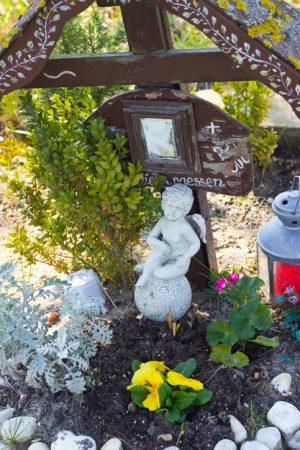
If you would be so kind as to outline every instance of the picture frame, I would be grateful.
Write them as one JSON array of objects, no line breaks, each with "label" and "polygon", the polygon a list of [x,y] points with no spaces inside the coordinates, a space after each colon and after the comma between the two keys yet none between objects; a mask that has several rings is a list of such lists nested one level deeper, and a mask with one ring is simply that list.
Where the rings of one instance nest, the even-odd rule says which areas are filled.
[{"label": "picture frame", "polygon": [[143,170],[155,173],[190,175],[196,172],[200,173],[200,161],[196,130],[193,113],[193,105],[188,102],[157,101],[137,100],[125,100],[123,110],[133,162],[141,161],[143,166]]}]

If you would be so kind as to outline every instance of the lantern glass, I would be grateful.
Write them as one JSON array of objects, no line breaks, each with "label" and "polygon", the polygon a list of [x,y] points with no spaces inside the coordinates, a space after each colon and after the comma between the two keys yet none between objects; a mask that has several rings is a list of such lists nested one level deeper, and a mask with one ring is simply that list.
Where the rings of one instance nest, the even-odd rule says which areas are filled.
[{"label": "lantern glass", "polygon": [[300,297],[300,264],[293,263],[282,260],[278,261],[273,257],[266,255],[258,244],[257,249],[258,275],[265,283],[263,290],[266,296],[274,301],[277,297],[293,291],[295,293]]},{"label": "lantern glass", "polygon": [[300,297],[300,264],[295,264],[279,261],[274,261],[274,298],[285,294],[286,293],[294,291]]},{"label": "lantern glass", "polygon": [[270,286],[270,277],[272,277],[272,272],[270,275],[269,266],[269,259],[262,250],[258,244],[257,249],[257,255],[258,273],[259,277],[263,280],[265,284],[263,289],[266,296],[269,298],[271,297]]}]

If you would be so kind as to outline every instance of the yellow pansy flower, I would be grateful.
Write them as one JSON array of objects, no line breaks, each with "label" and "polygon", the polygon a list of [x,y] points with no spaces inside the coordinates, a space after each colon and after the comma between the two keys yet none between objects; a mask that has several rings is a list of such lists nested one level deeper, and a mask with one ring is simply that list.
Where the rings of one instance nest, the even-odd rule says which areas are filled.
[{"label": "yellow pansy flower", "polygon": [[149,361],[146,363],[142,363],[140,367],[141,368],[147,367],[151,367],[154,369],[160,371],[158,372],[163,372],[167,370],[171,370],[163,363],[165,362],[159,361]]},{"label": "yellow pansy flower", "polygon": [[174,371],[169,371],[167,375],[167,381],[170,385],[175,386],[183,386],[191,388],[194,390],[198,391],[203,389],[204,387],[202,383],[198,380],[193,379],[191,378],[187,378],[183,375]]},{"label": "yellow pansy flower", "polygon": [[142,385],[140,386],[145,386],[149,393],[146,398],[143,402],[143,406],[151,411],[155,411],[161,407],[158,390],[159,386],[165,382],[161,374],[151,366],[145,366],[137,370],[134,374],[132,381],[132,385],[128,386],[129,391],[133,386]]}]

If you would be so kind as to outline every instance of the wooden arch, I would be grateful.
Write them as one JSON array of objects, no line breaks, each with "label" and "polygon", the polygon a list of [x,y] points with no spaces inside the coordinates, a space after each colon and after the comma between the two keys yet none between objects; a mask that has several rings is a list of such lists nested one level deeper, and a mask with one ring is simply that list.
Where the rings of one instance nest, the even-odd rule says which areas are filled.
[{"label": "wooden arch", "polygon": [[[243,29],[237,18],[230,17],[230,12],[223,11],[213,4],[214,0],[207,1],[201,0],[148,0],[146,1],[182,18],[202,31],[228,56],[232,58],[236,69],[241,68],[243,73],[248,74],[249,79],[255,79],[260,81],[282,96],[290,103],[296,114],[300,117],[300,71],[293,67],[291,63],[287,61],[287,52],[282,50],[280,55],[248,35],[247,30]],[[41,73],[47,62],[63,28],[64,23],[70,18],[78,14],[92,4],[94,0],[49,0],[43,1],[33,0],[30,9],[20,20],[10,35],[9,41],[0,50],[0,98],[7,93],[26,86],[32,87],[32,82]],[[77,73],[73,70],[66,70],[67,65],[54,75],[43,72],[43,76],[54,81],[58,80],[59,85],[65,85],[64,77],[74,78],[73,85],[81,85],[76,82]],[[96,0],[100,3],[117,4],[121,5],[138,3],[142,0]],[[293,59],[297,59],[300,53],[300,32],[298,32],[298,42],[294,43]],[[293,13],[294,26],[299,27],[300,19],[300,13]],[[98,82],[96,73],[94,85]]]}]

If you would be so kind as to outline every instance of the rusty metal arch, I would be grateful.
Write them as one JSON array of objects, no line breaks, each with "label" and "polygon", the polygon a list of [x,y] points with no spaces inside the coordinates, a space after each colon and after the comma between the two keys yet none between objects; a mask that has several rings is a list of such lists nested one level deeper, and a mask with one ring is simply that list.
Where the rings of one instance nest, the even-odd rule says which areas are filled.
[{"label": "rusty metal arch", "polygon": [[[148,0],[148,2],[182,18],[206,34],[228,56],[232,58],[236,67],[240,67],[246,72],[250,73],[253,78],[262,82],[273,90],[281,95],[290,103],[296,114],[300,117],[300,72],[289,63],[259,42],[249,37],[247,33],[233,20],[206,1],[201,0]],[[44,6],[38,7],[40,2],[34,0],[37,9],[32,11],[28,22],[23,20],[24,31],[18,35],[18,28],[16,35],[12,37],[11,42],[0,58],[0,97],[12,91],[28,85],[41,71],[49,58],[63,28],[64,23],[70,18],[78,14],[92,4],[95,0],[48,0]],[[127,0],[132,4],[141,0]],[[126,3],[126,0],[122,0],[122,4]]]}]

